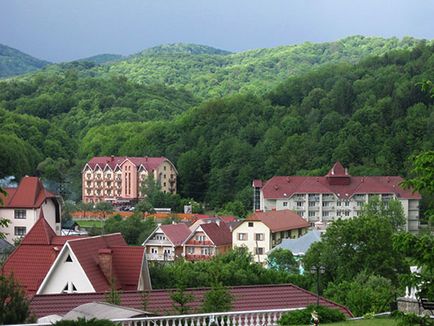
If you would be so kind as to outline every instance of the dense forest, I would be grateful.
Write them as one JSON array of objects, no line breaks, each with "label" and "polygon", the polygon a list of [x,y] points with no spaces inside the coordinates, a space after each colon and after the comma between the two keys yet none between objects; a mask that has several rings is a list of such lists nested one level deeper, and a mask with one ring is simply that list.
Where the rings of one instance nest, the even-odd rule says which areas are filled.
[{"label": "dense forest", "polygon": [[[304,44],[300,46],[276,48],[276,52],[287,51],[282,60],[269,67],[265,62],[272,59],[272,50],[261,50],[240,54],[214,53],[206,55],[206,48],[192,54],[190,49],[181,46],[185,54],[177,54],[178,63],[171,59],[171,49],[161,49],[107,65],[97,65],[85,62],[58,65],[24,77],[0,82],[0,178],[9,175],[39,174],[48,179],[67,181],[68,197],[78,200],[80,193],[80,170],[86,160],[96,155],[166,156],[174,162],[179,172],[179,191],[181,195],[205,202],[211,208],[218,208],[238,199],[245,207],[251,207],[251,179],[290,174],[325,174],[335,160],[343,161],[353,175],[407,174],[410,155],[434,148],[434,121],[433,100],[417,83],[434,77],[434,48],[432,44],[407,38],[401,41],[353,37],[335,43],[333,52],[330,44]],[[218,56],[222,68],[205,72],[199,62],[215,61]],[[238,57],[239,70],[230,67],[225,63]],[[135,74],[127,69],[137,59]],[[186,55],[189,59],[181,64]],[[164,64],[156,59],[166,60]]]},{"label": "dense forest", "polygon": [[48,65],[49,62],[35,58],[22,52],[8,46],[0,44],[0,78],[18,75],[38,70]]}]

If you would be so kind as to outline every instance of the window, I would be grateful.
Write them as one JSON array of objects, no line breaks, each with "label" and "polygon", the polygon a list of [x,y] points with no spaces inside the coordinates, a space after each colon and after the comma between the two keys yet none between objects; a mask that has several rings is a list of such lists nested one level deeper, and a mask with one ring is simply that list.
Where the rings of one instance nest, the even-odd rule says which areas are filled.
[{"label": "window", "polygon": [[345,210],[344,215],[348,217],[349,215],[350,217],[350,211],[346,211]]},{"label": "window", "polygon": [[254,225],[254,223],[252,222],[248,222],[248,227],[253,227]]},{"label": "window", "polygon": [[337,201],[337,206],[341,206],[341,201]]},{"label": "window", "polygon": [[163,167],[164,171],[166,171],[166,166]]},{"label": "window", "polygon": [[308,214],[309,217],[314,217],[315,216],[315,212],[313,211],[309,211]]},{"label": "window", "polygon": [[299,201],[297,202],[295,203],[297,203],[297,207],[302,207],[303,206],[303,202]]},{"label": "window", "polygon": [[247,233],[238,233],[238,240],[242,241],[246,241],[248,238]]},{"label": "window", "polygon": [[202,248],[201,249],[201,255],[210,255],[210,248],[204,247]]},{"label": "window", "polygon": [[322,214],[323,217],[328,217],[329,216],[329,212],[327,211],[323,211]]},{"label": "window", "polygon": [[349,206],[350,204],[350,202],[349,201],[345,201],[345,206]]},{"label": "window", "polygon": [[312,207],[316,206],[316,202],[312,201],[309,201],[308,205],[310,206],[308,207]]},{"label": "window", "polygon": [[303,211],[299,211],[298,214],[299,216],[304,217],[304,212]]},{"label": "window", "polygon": [[194,254],[194,247],[187,247],[187,253],[190,254]]},{"label": "window", "polygon": [[258,255],[263,255],[264,253],[264,248],[260,247],[256,247],[255,250],[255,254]]},{"label": "window", "polygon": [[283,207],[287,207],[288,206],[288,202],[283,202]]},{"label": "window", "polygon": [[24,236],[26,233],[26,227],[16,227],[15,226],[14,231],[15,236]]},{"label": "window", "polygon": [[263,241],[264,239],[264,234],[262,233],[259,233],[255,234],[255,240],[258,241]]},{"label": "window", "polygon": [[17,209],[16,211],[15,209],[14,215],[15,219],[26,219],[26,210],[21,209]]},{"label": "window", "polygon": [[65,260],[65,262],[72,262],[72,259],[70,255],[68,253],[68,255]]},{"label": "window", "polygon": [[157,248],[153,248],[152,246],[151,250],[151,254],[158,254],[158,249]]},{"label": "window", "polygon": [[165,183],[164,181],[163,186],[166,187],[166,182]]}]

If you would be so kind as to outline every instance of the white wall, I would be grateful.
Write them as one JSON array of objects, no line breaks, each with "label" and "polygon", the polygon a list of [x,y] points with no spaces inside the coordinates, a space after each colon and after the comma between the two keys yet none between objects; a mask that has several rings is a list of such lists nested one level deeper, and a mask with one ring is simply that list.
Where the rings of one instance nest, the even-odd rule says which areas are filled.
[{"label": "white wall", "polygon": [[[252,253],[255,262],[258,262],[258,257],[260,263],[265,262],[267,256],[266,254],[271,248],[270,230],[265,224],[259,221],[245,221],[232,231],[232,238],[233,248],[238,247],[244,246],[248,248],[249,252]],[[255,233],[264,233],[264,241],[255,241]],[[258,256],[255,251],[255,247],[260,247],[264,248],[264,254]],[[247,240],[238,240],[238,233],[247,233]],[[248,226],[249,222],[253,223],[253,227]]]},{"label": "white wall", "polygon": [[[72,288],[71,284],[73,284],[77,290],[77,293],[82,293],[95,292],[93,287],[81,266],[71,250],[68,244],[66,244],[52,266],[38,290],[37,294],[60,294],[68,283],[71,290]],[[65,262],[68,254],[72,257],[72,262]]]}]

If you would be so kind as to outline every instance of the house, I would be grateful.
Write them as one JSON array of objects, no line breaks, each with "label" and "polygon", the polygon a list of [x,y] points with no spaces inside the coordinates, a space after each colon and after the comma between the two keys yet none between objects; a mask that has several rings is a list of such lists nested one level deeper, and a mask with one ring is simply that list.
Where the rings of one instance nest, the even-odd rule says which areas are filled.
[{"label": "house", "polygon": [[304,219],[294,212],[289,210],[282,210],[280,211],[256,212],[248,217],[232,230],[232,241],[233,247],[247,247],[249,251],[254,257],[257,262],[262,263],[266,263],[267,252],[279,244],[283,239],[290,238],[298,238],[307,232],[309,225]]},{"label": "house", "polygon": [[145,248],[146,256],[148,261],[172,261],[176,258],[182,256],[183,252],[183,243],[191,233],[189,227],[184,223],[175,224],[159,225],[142,244]]},{"label": "house", "polygon": [[13,251],[14,247],[14,246],[10,244],[10,243],[3,239],[0,239],[0,265],[1,265],[12,251]]},{"label": "house", "polygon": [[209,259],[215,255],[224,253],[230,250],[232,246],[232,241],[231,232],[225,222],[211,222],[209,223],[198,224],[195,228],[183,243],[184,255],[185,259],[192,261]]},{"label": "house", "polygon": [[11,221],[7,227],[0,227],[0,232],[5,233],[6,239],[9,243],[13,243],[14,240],[22,238],[34,225],[37,221],[43,209],[46,216],[46,220],[55,233],[59,236],[61,228],[61,202],[60,197],[46,190],[43,185],[40,179],[36,177],[25,176],[21,180],[17,188],[5,188],[7,196],[2,196],[4,205],[0,207],[0,216]]},{"label": "house", "polygon": [[38,289],[37,294],[82,293],[109,291],[112,287],[122,291],[151,289],[149,272],[143,246],[128,246],[120,233],[105,235],[68,240],[51,266]]},{"label": "house", "polygon": [[8,275],[13,274],[15,278],[29,297],[35,295],[42,281],[67,240],[79,238],[75,236],[58,236],[44,217],[43,211],[41,209],[39,218],[23,239],[16,249],[8,257],[1,269],[1,273]]},{"label": "house", "polygon": [[154,180],[161,186],[161,191],[169,193],[176,193],[177,185],[177,170],[171,161],[164,157],[120,157],[111,156],[107,157],[95,157],[86,163],[82,171],[82,201],[96,203],[102,201],[106,201],[114,203],[124,203],[136,201],[143,197],[141,193],[141,185],[149,176],[153,176]]},{"label": "house", "polygon": [[150,288],[150,279],[143,247],[129,247],[119,233],[93,237],[65,236],[58,236],[48,223],[42,212],[37,222],[23,239],[20,244],[8,258],[0,271],[7,275],[13,274],[15,278],[23,288],[27,296],[31,297],[36,294],[57,293],[83,293],[101,291],[106,291],[111,288],[113,282],[117,289],[124,290],[141,290]]},{"label": "house", "polygon": [[290,209],[295,211],[308,222],[314,225],[324,226],[338,218],[350,218],[358,215],[362,207],[366,203],[374,196],[379,196],[384,202],[395,198],[401,202],[407,220],[406,229],[412,232],[417,232],[419,227],[419,202],[421,198],[420,194],[413,193],[411,189],[403,189],[401,185],[403,178],[396,176],[351,176],[340,162],[336,162],[325,176],[276,176],[264,182],[260,180],[253,180],[254,196],[254,210],[266,211]]},{"label": "house", "polygon": [[[238,286],[230,287],[229,291],[233,298],[231,311],[235,312],[261,310],[265,310],[289,308],[299,308],[306,307],[311,304],[316,304],[317,296],[313,293],[291,284],[280,284],[276,285],[266,285]],[[78,294],[38,295],[34,297],[30,303],[30,309],[32,314],[39,318],[50,315],[56,315],[63,316],[76,307],[87,303],[104,301],[105,293],[101,293]],[[147,311],[157,315],[161,315],[176,314],[171,297],[174,289],[168,289],[164,290],[155,290],[148,292],[147,299]],[[143,309],[143,292],[131,291],[122,293],[120,300],[122,306],[139,309]],[[200,311],[204,298],[205,293],[209,291],[209,288],[197,288],[193,289],[187,289],[186,293],[193,295],[193,301],[187,305],[191,308],[191,313],[196,313]],[[348,317],[352,317],[351,311],[347,308],[323,297],[319,297],[319,301],[320,305],[338,309]]]}]

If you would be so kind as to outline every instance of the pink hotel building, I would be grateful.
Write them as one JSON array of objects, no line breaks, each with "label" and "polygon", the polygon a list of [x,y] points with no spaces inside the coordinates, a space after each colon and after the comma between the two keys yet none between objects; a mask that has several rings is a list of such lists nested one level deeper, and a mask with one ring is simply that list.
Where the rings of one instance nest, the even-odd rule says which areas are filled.
[{"label": "pink hotel building", "polygon": [[140,190],[142,182],[146,180],[151,173],[155,180],[161,187],[161,191],[169,193],[176,193],[177,181],[177,170],[171,161],[164,157],[120,157],[111,156],[107,157],[94,157],[85,165],[82,171],[82,202],[94,202],[107,201],[112,203],[121,202],[134,201],[143,197]]}]

